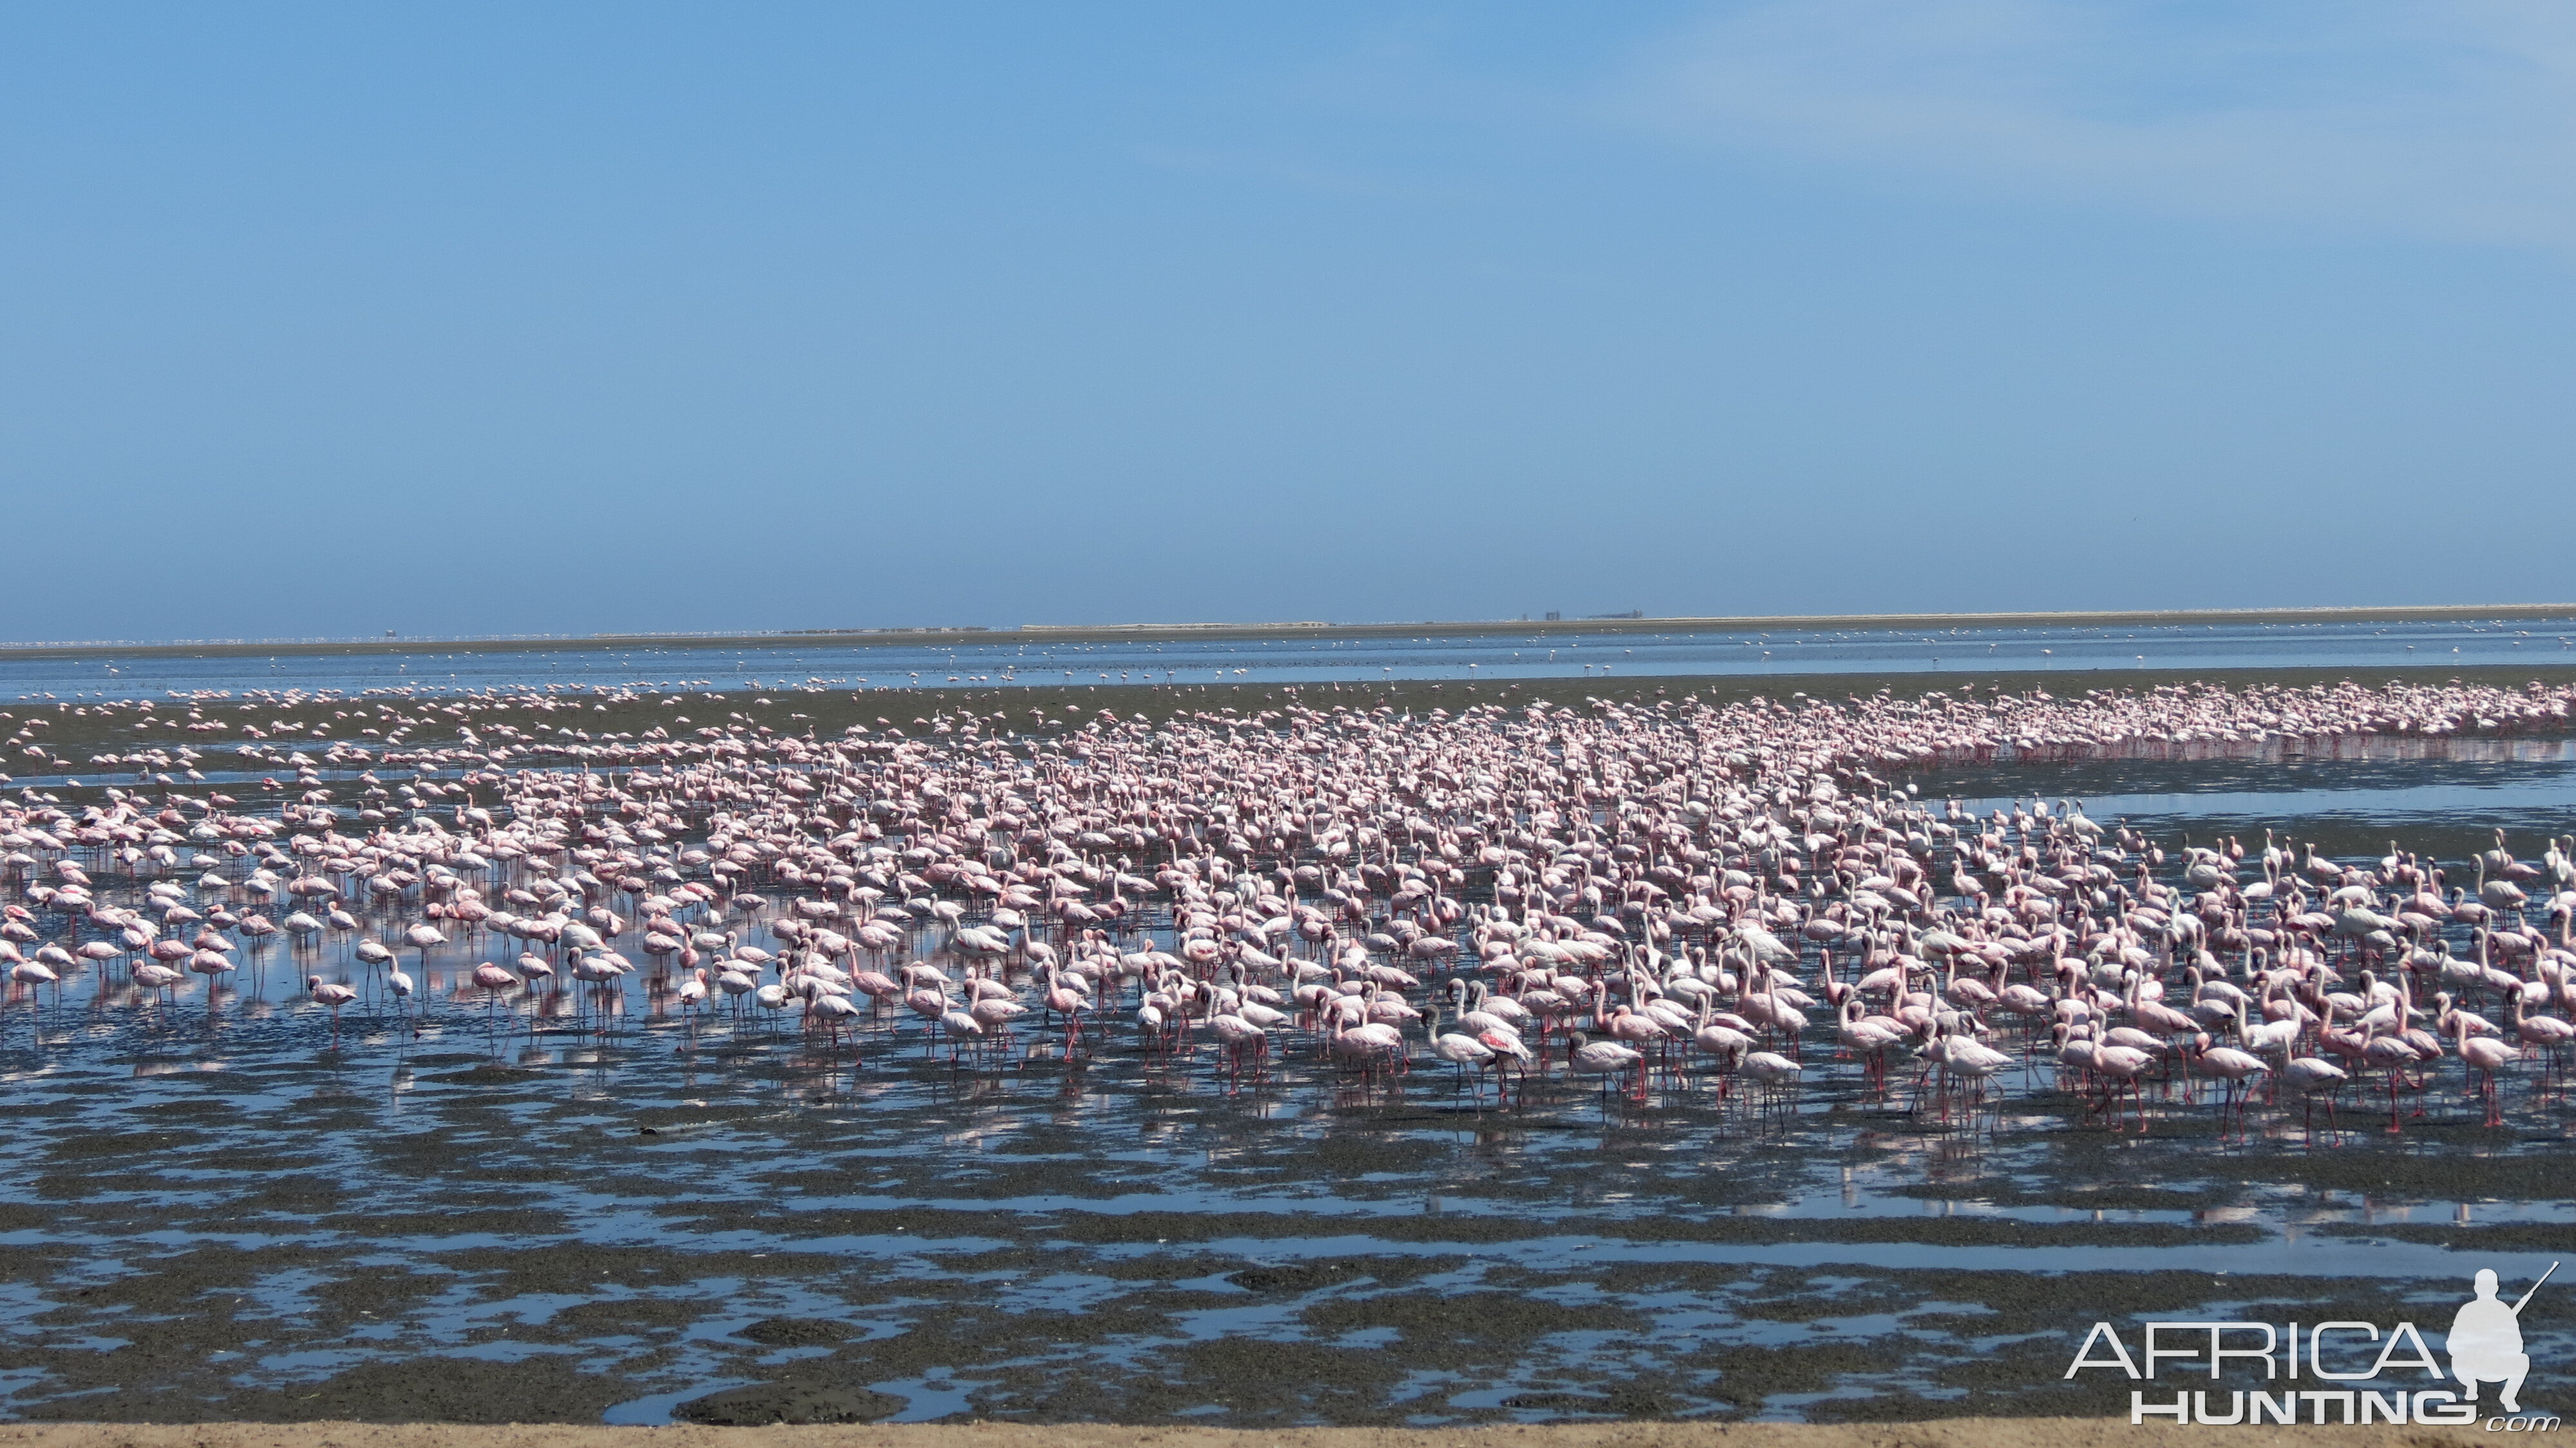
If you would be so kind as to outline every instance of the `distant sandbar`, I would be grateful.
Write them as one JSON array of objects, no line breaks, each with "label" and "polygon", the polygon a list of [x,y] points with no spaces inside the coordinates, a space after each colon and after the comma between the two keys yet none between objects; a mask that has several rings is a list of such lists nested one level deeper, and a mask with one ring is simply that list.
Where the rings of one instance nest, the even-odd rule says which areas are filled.
[{"label": "distant sandbar", "polygon": [[2487,621],[2576,620],[2576,603],[2250,609],[1672,617],[1625,617],[1360,623],[1277,622],[1259,623],[1024,624],[1016,628],[817,629],[735,634],[610,634],[553,637],[51,642],[0,644],[0,658],[143,656],[191,657],[419,653],[479,653],[693,649],[900,647],[1295,637],[1317,639],[1703,633],[1921,632],[1973,629],[2221,626]]}]

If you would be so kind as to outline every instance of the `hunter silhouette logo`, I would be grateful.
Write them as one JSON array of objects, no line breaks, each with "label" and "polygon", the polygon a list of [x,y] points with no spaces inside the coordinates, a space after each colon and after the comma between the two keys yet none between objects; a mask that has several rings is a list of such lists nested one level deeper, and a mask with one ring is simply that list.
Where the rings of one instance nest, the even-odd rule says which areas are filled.
[{"label": "hunter silhouette logo", "polygon": [[2464,1400],[2475,1404],[2480,1382],[2502,1383],[2500,1404],[2509,1413],[2519,1413],[2518,1394],[2529,1371],[2530,1359],[2523,1349],[2518,1314],[2560,1265],[2555,1262],[2510,1308],[2497,1300],[2498,1276],[2492,1269],[2480,1269],[2474,1279],[2475,1296],[2457,1311],[2446,1341],[2454,1378],[2462,1384]]},{"label": "hunter silhouette logo", "polygon": [[[2504,1414],[2487,1420],[2490,1431],[2554,1431],[2561,1425],[2556,1415],[2524,1415],[2518,1398],[2531,1369],[2519,1316],[2560,1265],[2554,1262],[2510,1305],[2498,1297],[2499,1273],[2485,1268],[2474,1274],[2474,1294],[2453,1316],[2445,1343],[2449,1372],[2414,1323],[2401,1321],[2386,1330],[2372,1322],[2153,1321],[2144,1323],[2139,1352],[2133,1355],[2111,1322],[2094,1323],[2064,1375],[2071,1380],[2086,1370],[2115,1370],[2134,1382],[2204,1377],[2213,1387],[2178,1392],[2161,1402],[2140,1388],[2130,1391],[2130,1422],[2168,1416],[2178,1424],[2414,1423],[2462,1425],[2477,1422],[2480,1386],[2495,1383]],[[2240,1382],[2259,1368],[2259,1383],[2234,1389],[2215,1386],[2233,1372]]]}]

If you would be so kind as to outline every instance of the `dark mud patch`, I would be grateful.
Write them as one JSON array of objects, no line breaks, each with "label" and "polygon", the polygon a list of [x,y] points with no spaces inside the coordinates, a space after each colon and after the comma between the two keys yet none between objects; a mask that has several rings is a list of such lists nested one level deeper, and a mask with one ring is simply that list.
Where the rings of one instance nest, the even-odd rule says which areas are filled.
[{"label": "dark mud patch", "polygon": [[[1728,1263],[1618,1261],[1603,1266],[1580,1279],[1611,1295],[1634,1295],[1679,1292],[1702,1293],[1718,1292],[1757,1280],[1764,1269],[1744,1264]],[[1489,1272],[1487,1282],[1499,1281],[1498,1275]]]},{"label": "dark mud patch", "polygon": [[207,1244],[163,1256],[129,1259],[128,1273],[89,1286],[85,1300],[94,1307],[123,1306],[154,1315],[228,1314],[237,1302],[247,1306],[249,1296],[263,1281],[283,1273],[329,1269],[345,1264],[351,1254],[302,1246],[281,1246],[246,1249],[220,1244]]},{"label": "dark mud patch", "polygon": [[647,1252],[559,1239],[507,1247],[489,1246],[424,1253],[426,1261],[455,1272],[474,1275],[508,1295],[539,1293],[588,1297],[610,1289],[638,1290],[678,1288],[705,1278],[732,1277],[747,1281],[843,1281],[854,1265],[845,1259],[818,1254],[779,1252],[757,1255],[747,1251]]},{"label": "dark mud patch", "polygon": [[626,1337],[647,1337],[676,1333],[706,1314],[707,1304],[678,1299],[651,1297],[635,1297],[577,1304],[554,1311],[538,1329],[552,1340],[585,1341]]},{"label": "dark mud patch", "polygon": [[1460,1368],[1509,1362],[1541,1338],[1560,1333],[1616,1334],[1643,1331],[1650,1324],[1642,1314],[1622,1307],[1592,1304],[1572,1305],[1510,1292],[1478,1291],[1458,1293],[1408,1292],[1332,1299],[1301,1314],[1302,1321],[1319,1335],[1334,1336],[1351,1331],[1394,1329],[1408,1365]]},{"label": "dark mud patch", "polygon": [[549,1073],[542,1070],[485,1064],[460,1071],[429,1076],[423,1079],[428,1083],[472,1087],[502,1087],[532,1084],[544,1080]]},{"label": "dark mud patch", "polygon": [[1093,1304],[1078,1312],[1042,1312],[1025,1314],[1025,1321],[1057,1343],[1102,1343],[1170,1338],[1183,1335],[1178,1317],[1187,1314],[1242,1306],[1244,1300],[1239,1294],[1174,1290],[1134,1292],[1107,1303]]},{"label": "dark mud patch", "polygon": [[685,1186],[666,1178],[641,1175],[629,1172],[609,1174],[587,1183],[587,1190],[599,1195],[630,1201],[641,1201],[667,1198],[686,1190]]},{"label": "dark mud patch", "polygon": [[986,1376],[990,1368],[1013,1360],[1048,1356],[1066,1344],[1098,1341],[1098,1330],[1082,1315],[1046,1313],[1009,1314],[982,1307],[929,1307],[907,1330],[888,1336],[845,1341],[827,1356],[804,1359],[783,1376],[799,1381],[849,1386],[923,1377],[948,1369],[967,1376]]},{"label": "dark mud patch", "polygon": [[[2434,1147],[2437,1136],[2477,1130],[2463,1127],[2444,1134],[2416,1124],[2406,1132],[2414,1146],[2354,1147],[2347,1117],[2346,1149],[2236,1155],[2211,1155],[2193,1160],[2192,1173],[2209,1179],[2297,1187],[2310,1192],[2342,1192],[2440,1201],[2471,1200],[2547,1201],[2568,1199],[2573,1194],[2565,1164],[2566,1141],[2554,1136],[2523,1141],[2510,1154],[2498,1148],[2516,1144],[2506,1133],[2478,1133],[2491,1139],[2489,1150]],[[2061,1178],[2083,1175],[2061,1165],[2054,1173]]]},{"label": "dark mud patch", "polygon": [[2186,1212],[2237,1201],[2239,1194],[2213,1189],[2192,1190],[2115,1184],[2052,1183],[2029,1187],[2010,1178],[1989,1177],[1972,1181],[1910,1183],[1880,1188],[1879,1195],[1930,1201],[1977,1202],[2001,1208],[2054,1207],[2086,1211],[2157,1211]]},{"label": "dark mud patch", "polygon": [[1335,1216],[1283,1214],[1141,1212],[1115,1216],[1067,1212],[1052,1221],[1049,1232],[1079,1243],[1208,1242],[1233,1237],[1273,1238],[1364,1237],[1393,1243],[1499,1245],[1525,1240],[1535,1233],[1645,1244],[1668,1242],[1757,1245],[1849,1242],[1906,1243],[1943,1247],[2021,1246],[2026,1247],[2241,1245],[2265,1241],[2265,1231],[2247,1224],[2034,1223],[2002,1218],[1956,1217],[1827,1219],[1750,1216],[1555,1219],[1541,1227],[1517,1218],[1449,1216]]},{"label": "dark mud patch", "polygon": [[700,1230],[730,1232],[752,1231],[791,1241],[830,1237],[907,1237],[919,1242],[943,1241],[1001,1245],[1001,1239],[1030,1230],[1030,1217],[932,1207],[830,1208],[789,1213],[767,1203],[734,1199],[707,1198],[659,1202],[653,1209],[657,1216],[686,1219]]},{"label": "dark mud patch", "polygon": [[383,1317],[397,1314],[413,1303],[451,1287],[456,1280],[452,1275],[371,1264],[352,1264],[351,1274],[319,1283],[308,1291],[316,1306],[344,1321],[365,1316]]},{"label": "dark mud patch", "polygon": [[1194,1343],[1154,1353],[1171,1376],[1153,1385],[1164,1415],[1202,1402],[1223,1406],[1230,1420],[1245,1425],[1276,1425],[1316,1419],[1350,1424],[1390,1424],[1402,1422],[1406,1410],[1387,1404],[1388,1394],[1404,1375],[1400,1366],[1378,1350],[1229,1337]]},{"label": "dark mud patch", "polygon": [[728,1390],[684,1402],[673,1410],[676,1419],[708,1426],[754,1427],[784,1425],[867,1423],[900,1412],[906,1400],[869,1389],[801,1383],[764,1383]]},{"label": "dark mud patch", "polygon": [[942,1265],[946,1270],[964,1276],[1010,1276],[1025,1272],[1038,1265],[1043,1255],[1042,1249],[1031,1246],[1010,1246],[982,1251],[943,1256]]},{"label": "dark mud patch", "polygon": [[[1119,1282],[1166,1283],[1221,1276],[1242,1265],[1241,1259],[1195,1251],[1190,1253],[1153,1253],[1081,1258],[1079,1272]],[[1071,1265],[1052,1253],[1045,1259],[1051,1266],[1062,1267]]]},{"label": "dark mud patch", "polygon": [[[91,1203],[116,1195],[139,1195],[166,1191],[169,1184],[165,1178],[152,1174],[136,1172],[106,1172],[75,1168],[38,1177],[30,1186],[32,1194],[46,1201],[66,1203]],[[211,1184],[193,1184],[199,1193],[209,1194],[220,1189]]]},{"label": "dark mud patch", "polygon": [[1740,1408],[1751,1409],[1776,1396],[1829,1392],[1843,1376],[1886,1371],[1895,1363],[1892,1355],[1877,1345],[1861,1341],[1829,1341],[1720,1348],[1703,1356],[1703,1365],[1716,1369],[1719,1395]]},{"label": "dark mud patch", "polygon": [[[769,1191],[827,1197],[851,1191],[858,1181],[858,1170],[842,1171],[807,1169],[762,1173],[757,1180]],[[658,1185],[644,1186],[654,1180],[647,1178],[618,1178],[620,1182],[630,1181],[638,1183],[639,1187],[614,1187],[622,1195],[654,1195],[668,1188]]]},{"label": "dark mud patch", "polygon": [[15,1246],[0,1252],[0,1281],[46,1281],[85,1265],[83,1250],[69,1243],[45,1243]]},{"label": "dark mud patch", "polygon": [[1779,1284],[1788,1289],[1777,1295],[1747,1296],[1735,1301],[1735,1311],[1746,1319],[1786,1323],[1811,1322],[1827,1318],[1848,1317],[1901,1312],[1921,1299],[1892,1280],[1875,1280],[1852,1285],[1821,1286],[1811,1280],[1790,1278]]},{"label": "dark mud patch", "polygon": [[249,1214],[274,1214],[307,1219],[340,1206],[350,1195],[340,1180],[314,1175],[287,1175],[261,1178],[257,1189],[232,1197],[231,1208]]},{"label": "dark mud patch", "polygon": [[354,1237],[394,1240],[409,1238],[431,1239],[472,1236],[501,1237],[520,1242],[541,1241],[566,1235],[568,1228],[562,1212],[531,1207],[380,1214],[362,1217],[344,1215],[319,1219],[314,1225],[321,1230]]},{"label": "dark mud patch", "polygon": [[291,1422],[316,1421],[490,1423],[593,1423],[632,1391],[623,1376],[579,1372],[568,1355],[547,1354],[510,1362],[448,1356],[420,1356],[364,1364],[320,1381],[265,1391],[207,1392],[218,1384],[196,1383],[197,1393],[124,1387],[19,1406],[22,1417],[46,1421],[102,1420],[136,1422]]},{"label": "dark mud patch", "polygon": [[2081,1329],[2094,1320],[2176,1317],[2214,1302],[2240,1304],[2255,1320],[2311,1319],[2333,1307],[2337,1315],[2363,1320],[2394,1303],[2404,1283],[2361,1288],[2331,1279],[2284,1275],[2218,1275],[2189,1271],[2023,1273],[1951,1269],[1880,1269],[1826,1265],[1814,1269],[1815,1276],[1859,1278],[1871,1293],[1891,1293],[1894,1300],[1959,1304],[1988,1309],[1975,1320],[1979,1335],[2005,1336]]},{"label": "dark mud patch", "polygon": [[173,1130],[151,1130],[130,1132],[67,1136],[48,1142],[46,1150],[50,1156],[68,1160],[101,1160],[122,1157],[166,1157],[170,1154],[217,1145],[220,1139],[198,1133]]},{"label": "dark mud patch", "polygon": [[1500,1406],[1517,1411],[1550,1414],[1610,1415],[1611,1410],[1608,1398],[1597,1395],[1557,1390],[1517,1393],[1501,1400]]},{"label": "dark mud patch", "polygon": [[1122,1179],[1114,1176],[1068,1175],[1061,1165],[1049,1162],[989,1158],[943,1175],[938,1195],[957,1199],[998,1201],[1041,1196],[1105,1200],[1136,1190],[1142,1179]]},{"label": "dark mud patch", "polygon": [[1370,1275],[1369,1264],[1357,1261],[1301,1262],[1275,1266],[1254,1266],[1226,1275],[1225,1281],[1254,1293],[1300,1294],[1361,1279]]},{"label": "dark mud patch", "polygon": [[1693,1405],[1690,1399],[1669,1390],[1673,1386],[1659,1375],[1648,1375],[1632,1381],[1602,1385],[1588,1391],[1544,1390],[1519,1393],[1500,1400],[1500,1407],[1559,1421],[1589,1418],[1656,1419],[1672,1417]]},{"label": "dark mud patch", "polygon": [[[1294,1156],[1303,1156],[1313,1163],[1307,1170],[1318,1169],[1344,1182],[1374,1175],[1407,1176],[1418,1170],[1426,1153],[1425,1144],[1396,1133],[1337,1131],[1305,1145],[1304,1153],[1275,1152],[1282,1166]],[[1246,1153],[1236,1158],[1237,1165],[1256,1166],[1265,1164],[1262,1154]],[[1430,1150],[1445,1153],[1445,1148],[1432,1146]]]},{"label": "dark mud patch", "polygon": [[755,1343],[773,1347],[797,1347],[838,1344],[857,1334],[850,1324],[827,1319],[809,1318],[771,1317],[754,1322],[739,1330],[739,1335]]},{"label": "dark mud patch", "polygon": [[2391,1223],[2327,1223],[2308,1229],[2322,1235],[2383,1239],[2438,1246],[2477,1254],[2566,1253],[2576,1250],[2576,1223],[2535,1223],[2470,1226],[2395,1222]]}]

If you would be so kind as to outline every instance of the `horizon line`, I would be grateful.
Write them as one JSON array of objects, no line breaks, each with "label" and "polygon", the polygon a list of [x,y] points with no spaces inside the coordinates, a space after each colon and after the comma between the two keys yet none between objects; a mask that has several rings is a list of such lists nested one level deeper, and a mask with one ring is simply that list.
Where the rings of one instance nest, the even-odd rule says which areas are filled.
[{"label": "horizon line", "polygon": [[986,642],[1015,636],[1066,642],[1122,638],[1257,636],[1286,632],[1315,637],[1377,637],[1415,633],[1467,635],[1528,631],[1558,634],[1689,632],[1757,632],[1892,631],[2005,627],[2176,626],[2198,623],[2281,624],[2576,618],[2576,603],[2535,603],[2140,610],[2034,610],[1989,612],[1646,616],[1639,612],[1566,618],[1331,623],[1321,621],[979,625],[710,631],[452,636],[382,636],[0,642],[0,659],[85,654],[245,653],[266,650],[291,653],[402,653],[438,650],[494,651],[514,646],[590,650],[626,647],[809,644],[830,647],[932,642]]}]

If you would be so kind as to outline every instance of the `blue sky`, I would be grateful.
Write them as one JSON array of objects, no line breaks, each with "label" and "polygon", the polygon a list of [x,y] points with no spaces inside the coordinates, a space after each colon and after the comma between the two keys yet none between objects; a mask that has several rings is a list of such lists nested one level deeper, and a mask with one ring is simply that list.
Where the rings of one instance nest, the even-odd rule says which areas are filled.
[{"label": "blue sky", "polygon": [[2540,4],[1879,3],[1479,4],[54,6],[0,9],[0,639],[137,638],[1221,619],[1436,619],[1641,608],[1660,614],[2561,600],[2576,597],[2562,543],[2576,356],[2576,12]]}]

